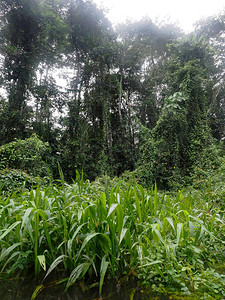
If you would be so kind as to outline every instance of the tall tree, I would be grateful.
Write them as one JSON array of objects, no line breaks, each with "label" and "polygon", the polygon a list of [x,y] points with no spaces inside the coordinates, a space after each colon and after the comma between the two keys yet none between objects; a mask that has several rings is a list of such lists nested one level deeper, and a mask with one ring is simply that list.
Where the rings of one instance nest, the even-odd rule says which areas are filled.
[{"label": "tall tree", "polygon": [[215,65],[213,69],[213,80],[212,85],[209,90],[210,104],[208,111],[208,114],[210,118],[210,125],[212,129],[213,136],[219,140],[224,139],[225,131],[225,87],[224,89],[225,83],[224,79],[225,69],[225,11],[217,16],[210,17],[206,19],[199,21],[196,25],[196,34],[200,37],[205,39],[213,50],[214,54]]},{"label": "tall tree", "polygon": [[3,12],[2,21],[4,25],[1,31],[2,45],[2,51],[5,60],[4,63],[5,70],[4,71],[5,82],[8,93],[8,109],[10,112],[10,117],[8,121],[7,131],[6,133],[10,141],[14,137],[20,137],[26,135],[29,115],[29,111],[26,104],[27,92],[32,80],[37,62],[36,60],[38,44],[39,39],[38,39],[40,27],[39,18],[39,7],[37,1],[26,1],[22,0],[12,1],[3,0],[1,3],[1,11]]},{"label": "tall tree", "polygon": [[[103,88],[104,84],[104,79],[110,68],[115,54],[114,48],[115,38],[111,25],[102,12],[93,2],[89,1],[76,0],[71,2],[69,7],[67,20],[70,31],[70,44],[68,50],[67,62],[74,71],[74,77],[71,81],[70,94],[70,98],[68,102],[68,116],[66,121],[67,127],[63,140],[66,140],[64,156],[64,161],[69,161],[70,168],[69,173],[74,175],[75,167],[80,169],[82,168],[93,178],[98,174],[100,167],[98,163],[101,159],[102,148],[104,150],[108,127],[107,110],[108,105],[105,97]],[[98,96],[92,91],[98,86]]]},{"label": "tall tree", "polygon": [[147,176],[146,180],[156,180],[159,185],[164,188],[169,186],[174,179],[184,183],[185,176],[190,176],[196,162],[202,154],[205,148],[207,148],[212,142],[211,134],[208,124],[207,112],[209,105],[207,97],[207,88],[211,81],[210,76],[210,66],[212,62],[212,56],[205,43],[200,40],[190,38],[179,42],[170,46],[171,58],[168,63],[168,85],[170,96],[165,99],[161,115],[155,127],[145,141],[140,162],[143,166],[144,172]]},{"label": "tall tree", "polygon": [[123,54],[121,62],[121,70],[124,74],[124,86],[127,90],[128,97],[132,99],[133,98],[132,104],[135,108],[138,117],[142,123],[149,128],[153,128],[157,122],[162,104],[162,100],[165,96],[167,86],[165,80],[166,79],[165,75],[166,71],[165,68],[168,58],[168,50],[167,45],[176,40],[182,33],[175,25],[162,23],[158,24],[153,23],[151,19],[145,18],[140,21],[121,26],[118,31],[126,50]]},{"label": "tall tree", "polygon": [[31,116],[32,110],[28,105],[28,101],[31,97],[31,89],[34,84],[39,64],[51,64],[59,51],[59,40],[62,41],[65,34],[63,31],[64,27],[60,18],[57,14],[58,11],[54,11],[55,7],[54,5],[55,1],[21,0],[3,0],[0,7],[2,12],[1,23],[2,21],[1,38],[2,42],[1,51],[4,57],[4,72],[3,70],[4,84],[8,93],[8,104],[7,108],[9,115],[4,141],[10,141],[15,137],[26,137],[31,129]]}]

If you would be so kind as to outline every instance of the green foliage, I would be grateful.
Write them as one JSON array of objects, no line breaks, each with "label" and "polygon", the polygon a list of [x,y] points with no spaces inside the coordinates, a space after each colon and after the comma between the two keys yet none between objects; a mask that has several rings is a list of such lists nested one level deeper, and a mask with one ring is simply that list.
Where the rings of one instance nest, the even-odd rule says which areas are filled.
[{"label": "green foliage", "polygon": [[169,62],[168,67],[170,71],[169,76],[170,89],[173,94],[165,99],[161,114],[156,125],[150,133],[150,138],[144,135],[139,165],[141,165],[141,177],[144,172],[149,182],[156,181],[160,188],[167,189],[171,187],[178,187],[191,182],[189,178],[193,167],[201,158],[204,152],[213,143],[207,119],[207,102],[205,86],[208,81],[208,59],[210,62],[211,56],[201,40],[190,39],[179,42],[177,45],[170,45],[173,49],[173,58]]},{"label": "green foliage", "polygon": [[23,140],[17,139],[11,143],[0,146],[0,169],[10,168],[13,169],[17,169],[25,171],[31,175],[36,176],[43,176],[41,177],[48,176],[49,169],[51,172],[51,167],[53,164],[53,160],[51,156],[51,150],[48,143],[42,142],[34,133],[29,139]]},{"label": "green foliage", "polygon": [[210,125],[212,129],[212,133],[215,138],[219,140],[224,136],[225,117],[224,112],[224,92],[225,94],[224,86],[223,73],[225,68],[224,49],[224,44],[225,38],[224,34],[225,22],[225,16],[224,11],[215,16],[209,17],[205,19],[198,22],[195,33],[204,40],[208,42],[213,51],[214,59],[216,63],[214,67],[212,68],[213,72],[213,82],[212,87],[209,91],[208,98],[210,102],[208,114],[210,119]]},{"label": "green foliage", "polygon": [[[0,99],[0,127],[2,128],[0,140],[1,145],[11,142],[16,138],[21,140],[29,137],[34,131],[42,139],[49,142],[53,154],[59,158],[64,170],[65,177],[70,181],[76,170],[83,171],[90,180],[103,175],[118,176],[127,170],[135,172],[144,185],[149,186],[156,180],[161,188],[178,187],[191,181],[194,165],[201,157],[203,150],[212,144],[209,125],[215,138],[222,139],[224,132],[224,50],[224,15],[209,19],[199,25],[197,33],[184,36],[178,27],[165,22],[155,23],[147,17],[135,22],[129,22],[114,29],[105,15],[92,1],[76,0],[72,1],[56,0],[11,1],[1,0],[0,5],[1,39],[0,52],[2,56],[0,75],[0,83],[6,93],[5,100]],[[30,172],[28,164],[34,164],[34,158],[23,164],[19,168]],[[151,130],[150,137],[146,138],[139,123]],[[65,86],[61,87],[57,77],[62,76],[66,81]],[[46,171],[40,166],[38,172],[32,174],[45,175]],[[9,167],[13,168],[17,167],[9,162]],[[8,165],[4,160],[3,167]]]},{"label": "green foliage", "polygon": [[[35,177],[30,175],[23,171],[19,170],[6,168],[7,169],[4,169],[0,170],[0,188],[1,194],[2,196],[6,196],[10,195],[14,192],[18,192],[19,193],[23,191],[27,191],[31,189],[32,186],[35,186],[44,184],[44,180],[39,177]],[[48,179],[46,179],[46,182],[48,182]]]},{"label": "green foliage", "polygon": [[[172,197],[158,192],[156,186],[149,191],[144,190],[141,185],[133,185],[118,181],[109,187],[107,179],[104,186],[96,182],[91,183],[84,181],[77,172],[77,181],[70,185],[64,182],[63,175],[60,170],[61,180],[58,187],[52,183],[47,188],[33,188],[28,192],[14,195],[1,201],[0,230],[0,267],[1,273],[16,274],[21,268],[26,272],[33,268],[33,272],[37,277],[40,273],[40,267],[46,268],[44,282],[48,279],[49,274],[64,269],[67,277],[66,289],[80,279],[91,281],[99,280],[99,288],[100,294],[105,276],[119,278],[125,274],[134,274],[154,290],[168,290],[172,292],[178,291],[184,295],[188,295],[195,292],[200,298],[204,292],[213,297],[220,299],[224,298],[224,276],[213,269],[214,265],[222,264],[224,257],[224,211],[221,206],[210,199],[205,192],[201,193],[193,190],[180,192]],[[205,291],[200,284],[201,280],[205,286],[209,282]]]},{"label": "green foliage", "polygon": [[224,181],[225,172],[224,163],[224,150],[222,144],[216,143],[216,140],[212,145],[204,149],[201,156],[199,158],[193,165],[193,169],[191,177],[192,177],[194,185],[196,188],[200,188],[201,186],[207,182],[213,185],[217,185]]}]

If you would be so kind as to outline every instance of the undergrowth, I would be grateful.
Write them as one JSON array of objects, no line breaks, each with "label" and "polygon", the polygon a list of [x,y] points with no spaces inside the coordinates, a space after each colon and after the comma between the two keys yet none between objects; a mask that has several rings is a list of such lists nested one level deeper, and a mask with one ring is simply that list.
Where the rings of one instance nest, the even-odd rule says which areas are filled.
[{"label": "undergrowth", "polygon": [[100,295],[105,278],[115,278],[119,280],[125,276],[136,276],[152,291],[178,293],[182,295],[198,295],[198,299],[210,297],[217,299],[225,299],[225,281],[224,268],[218,269],[214,266],[222,266],[225,254],[224,249],[225,238],[224,201],[224,192],[222,188],[215,190],[206,186],[204,190],[199,191],[192,189],[180,191],[175,195],[158,192],[156,185],[148,191],[136,182],[127,183],[118,179],[109,185],[106,178],[104,185],[99,180],[92,183],[83,180],[77,172],[77,179],[71,184],[66,183],[61,172],[61,178],[59,182],[51,183],[46,187],[33,187],[29,190],[13,192],[9,195],[2,194],[0,204],[0,276],[13,276],[33,270],[34,276],[44,279],[33,295],[34,299],[51,274],[60,270],[66,290],[77,281],[82,279],[91,282],[99,281],[99,289]]}]

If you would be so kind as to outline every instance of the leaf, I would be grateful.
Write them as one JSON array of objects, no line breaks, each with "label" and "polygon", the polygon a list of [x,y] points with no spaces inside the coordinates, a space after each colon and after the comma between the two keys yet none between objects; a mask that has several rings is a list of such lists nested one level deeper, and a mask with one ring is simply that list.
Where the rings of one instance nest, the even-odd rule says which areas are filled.
[{"label": "leaf", "polygon": [[32,207],[29,207],[26,211],[23,217],[22,226],[21,224],[21,229],[25,226],[28,220],[28,218],[33,209]]},{"label": "leaf", "polygon": [[3,260],[6,256],[10,254],[11,250],[12,251],[17,247],[23,243],[17,243],[15,244],[14,244],[8,248],[3,252],[2,253],[0,257],[0,261],[4,261]]},{"label": "leaf", "polygon": [[81,248],[78,254],[77,259],[80,255],[80,254],[86,245],[91,239],[100,234],[101,233],[92,233],[88,235],[84,240]]},{"label": "leaf", "polygon": [[102,192],[101,195],[100,199],[101,203],[101,204],[105,210],[106,208],[106,194]]},{"label": "leaf", "polygon": [[201,225],[201,229],[200,234],[198,238],[199,241],[203,236],[206,230],[205,226],[203,225]]},{"label": "leaf", "polygon": [[175,232],[175,228],[173,223],[173,219],[169,217],[166,218],[169,223],[174,230]]},{"label": "leaf", "polygon": [[72,271],[70,275],[65,289],[66,292],[68,288],[75,283],[77,279],[81,276],[82,273],[83,277],[89,268],[91,264],[90,262],[86,262],[84,263],[83,263],[79,265]]},{"label": "leaf", "polygon": [[94,259],[96,256],[96,254],[93,254],[95,255],[91,258],[87,255],[83,255],[83,257],[84,257],[89,261],[93,268],[95,272],[96,277],[97,276],[97,272],[95,264]]},{"label": "leaf", "polygon": [[47,222],[43,222],[43,225],[44,231],[48,244],[49,247],[51,252],[52,258],[54,258],[54,252],[51,239],[49,232],[48,225],[47,227]]},{"label": "leaf", "polygon": [[194,225],[192,221],[189,221],[189,224],[190,236],[194,238]]},{"label": "leaf", "polygon": [[82,225],[78,226],[78,227],[74,233],[71,239],[72,243],[73,241],[76,237],[81,228],[86,224],[88,223],[83,223]]},{"label": "leaf", "polygon": [[165,241],[163,240],[162,236],[159,231],[156,227],[157,226],[153,226],[157,224],[152,224],[152,230],[156,235],[158,238],[162,243],[163,244],[165,245]]},{"label": "leaf", "polygon": [[128,229],[127,228],[123,228],[120,235],[119,245],[120,245]]},{"label": "leaf", "polygon": [[117,203],[115,203],[111,205],[108,213],[107,218],[109,217],[119,204]]},{"label": "leaf", "polygon": [[153,265],[162,263],[162,261],[158,260],[153,262],[152,262],[142,265],[139,266],[139,268],[143,268],[144,267]]},{"label": "leaf", "polygon": [[183,229],[183,223],[178,223],[177,226],[177,239],[176,243],[179,244]]},{"label": "leaf", "polygon": [[138,196],[136,192],[136,190],[134,190],[135,200],[136,208],[140,223],[142,221],[141,208]]},{"label": "leaf", "polygon": [[33,293],[31,297],[31,300],[34,300],[41,291],[45,288],[43,284],[42,284],[38,286]]},{"label": "leaf", "polygon": [[123,210],[121,204],[118,204],[116,208],[117,209],[117,213],[118,229],[118,234],[120,237],[122,229],[123,225]]},{"label": "leaf", "polygon": [[192,245],[191,248],[194,252],[198,254],[202,252],[201,249],[196,247],[197,246]]},{"label": "leaf", "polygon": [[65,255],[60,255],[59,257],[55,259],[49,268],[46,275],[45,276],[43,280],[45,280],[45,278],[61,263],[62,261],[63,263],[64,258],[68,257]]},{"label": "leaf", "polygon": [[[3,272],[5,268],[11,260],[14,260],[12,259],[18,255],[18,256],[22,253],[19,251],[17,251],[13,253],[10,257],[5,263],[1,270],[1,274]],[[9,270],[6,271],[9,272]]]},{"label": "leaf", "polygon": [[67,250],[71,258],[73,247],[72,249],[74,240],[75,239],[78,233],[81,229],[86,223],[85,223],[79,226],[78,227],[74,233],[71,239],[69,241],[68,239],[67,246]]},{"label": "leaf", "polygon": [[14,223],[0,236],[0,240],[1,240],[12,230],[19,224],[22,222],[20,221],[18,221]]},{"label": "leaf", "polygon": [[40,255],[36,257],[38,258],[40,264],[44,270],[45,272],[46,270],[46,263],[45,256],[44,255]]},{"label": "leaf", "polygon": [[101,263],[100,272],[100,279],[99,292],[101,296],[103,281],[104,283],[104,278],[109,264],[110,263],[106,261],[106,257],[105,255],[102,259]]}]

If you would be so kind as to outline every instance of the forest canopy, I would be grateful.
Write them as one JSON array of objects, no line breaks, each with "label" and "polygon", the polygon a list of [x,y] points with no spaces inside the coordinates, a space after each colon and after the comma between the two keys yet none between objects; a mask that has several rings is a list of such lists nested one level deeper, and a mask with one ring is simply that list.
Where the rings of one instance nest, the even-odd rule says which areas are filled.
[{"label": "forest canopy", "polygon": [[[169,188],[176,182],[178,186],[189,183],[213,169],[218,169],[222,164],[225,115],[225,87],[224,83],[225,61],[224,47],[225,39],[225,13],[199,21],[194,32],[185,35],[175,24],[155,23],[148,18],[119,25],[115,30],[102,11],[92,1],[76,0],[2,0],[0,4],[0,83],[2,92],[0,98],[0,137],[1,153],[24,140],[35,139],[37,146],[42,142],[48,144],[48,166],[53,174],[57,172],[57,161],[62,167],[65,178],[69,181],[76,176],[76,170],[83,172],[90,181],[101,175],[120,176],[127,170],[144,185],[149,186],[156,181],[161,188]],[[29,167],[23,166],[23,171],[29,171]]]}]

